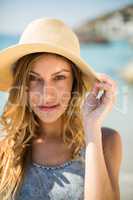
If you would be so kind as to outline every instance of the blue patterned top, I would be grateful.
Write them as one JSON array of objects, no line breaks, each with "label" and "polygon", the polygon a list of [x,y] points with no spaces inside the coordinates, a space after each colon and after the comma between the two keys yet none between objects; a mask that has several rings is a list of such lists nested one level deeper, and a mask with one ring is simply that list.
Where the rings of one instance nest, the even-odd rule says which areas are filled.
[{"label": "blue patterned top", "polygon": [[85,150],[83,147],[80,151],[80,158],[74,159],[64,163],[65,164],[50,167],[43,165],[38,164],[32,161],[28,167],[25,174],[23,182],[20,189],[19,194],[17,197],[17,200],[83,200],[84,198],[84,182],[85,166],[84,162],[85,154]]}]

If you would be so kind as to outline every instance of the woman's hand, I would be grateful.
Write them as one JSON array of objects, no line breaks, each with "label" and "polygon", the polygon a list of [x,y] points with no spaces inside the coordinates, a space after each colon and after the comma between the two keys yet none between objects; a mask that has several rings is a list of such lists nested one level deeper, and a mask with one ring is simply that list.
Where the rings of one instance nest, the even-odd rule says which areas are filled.
[{"label": "woman's hand", "polygon": [[[107,75],[102,73],[98,73],[102,81],[102,83],[98,82],[95,83],[94,86],[90,92],[87,96],[82,107],[83,121],[84,128],[88,130],[89,127],[101,127],[102,123],[104,120],[106,116],[112,108],[116,100],[117,86],[116,82],[113,80]],[[104,91],[103,95],[99,98],[101,99],[96,98],[98,94],[101,89],[105,90]]]}]

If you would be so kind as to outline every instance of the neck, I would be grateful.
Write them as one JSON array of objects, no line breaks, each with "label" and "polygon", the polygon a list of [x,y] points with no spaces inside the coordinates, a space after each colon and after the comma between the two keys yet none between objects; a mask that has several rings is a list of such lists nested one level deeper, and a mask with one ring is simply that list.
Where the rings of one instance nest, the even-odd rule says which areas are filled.
[{"label": "neck", "polygon": [[50,123],[45,123],[41,121],[40,123],[39,138],[41,138],[47,140],[61,140],[61,135],[62,131],[61,127],[62,129],[62,121],[60,117],[58,120],[57,118],[57,121]]}]

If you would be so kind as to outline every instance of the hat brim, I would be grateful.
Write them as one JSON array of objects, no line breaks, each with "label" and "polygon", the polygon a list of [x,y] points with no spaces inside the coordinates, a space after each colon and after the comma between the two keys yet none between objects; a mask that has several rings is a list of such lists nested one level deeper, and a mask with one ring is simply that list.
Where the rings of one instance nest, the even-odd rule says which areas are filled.
[{"label": "hat brim", "polygon": [[8,91],[10,88],[12,84],[13,79],[12,74],[11,66],[20,58],[26,55],[31,53],[42,52],[49,52],[58,54],[63,56],[67,58],[73,62],[83,73],[83,79],[85,83],[87,89],[89,90],[96,80],[101,81],[100,78],[93,68],[87,63],[79,56],[78,56],[72,52],[65,49],[54,44],[52,44],[45,42],[47,43],[40,43],[18,44],[10,46],[10,47],[3,49],[5,50],[0,51],[0,90],[3,91]]}]

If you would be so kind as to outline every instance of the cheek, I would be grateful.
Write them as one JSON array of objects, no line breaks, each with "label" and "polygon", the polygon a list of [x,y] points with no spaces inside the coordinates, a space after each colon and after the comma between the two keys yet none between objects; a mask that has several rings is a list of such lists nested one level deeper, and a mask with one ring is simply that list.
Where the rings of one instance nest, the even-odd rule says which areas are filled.
[{"label": "cheek", "polygon": [[69,101],[71,97],[71,93],[69,92],[64,92],[66,91],[62,92],[61,91],[60,98],[60,102],[63,107],[67,107]]},{"label": "cheek", "polygon": [[71,98],[71,91],[70,90],[66,90],[62,89],[59,94],[59,99],[60,103],[62,106],[62,107],[66,108],[68,105],[69,101]]},{"label": "cheek", "polygon": [[62,105],[64,106],[62,107],[67,107],[69,101],[71,97],[72,83],[69,81],[66,82],[61,84],[58,88],[58,96]]},{"label": "cheek", "polygon": [[56,87],[58,90],[59,91],[64,91],[71,92],[72,86],[72,80],[70,79],[63,81],[59,83],[55,86],[58,86]]},{"label": "cheek", "polygon": [[42,93],[36,92],[29,92],[28,100],[31,106],[35,106],[39,104],[40,104],[41,100],[42,102],[42,97],[44,97],[40,94]]}]

